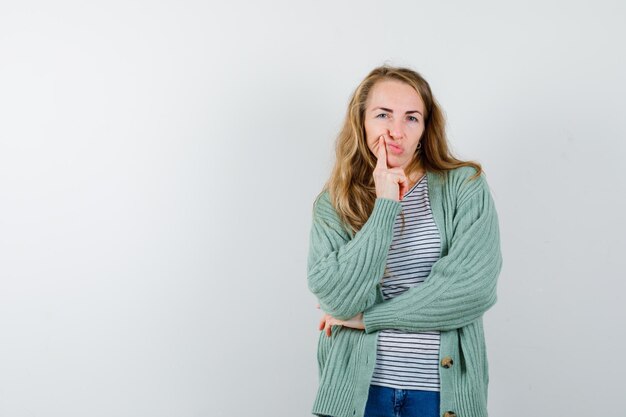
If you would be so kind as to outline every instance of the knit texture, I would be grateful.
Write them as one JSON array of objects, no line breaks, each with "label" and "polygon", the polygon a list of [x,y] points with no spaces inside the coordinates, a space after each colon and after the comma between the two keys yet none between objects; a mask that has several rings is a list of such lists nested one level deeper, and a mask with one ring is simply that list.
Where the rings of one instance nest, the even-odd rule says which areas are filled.
[{"label": "knit texture", "polygon": [[365,331],[333,325],[331,338],[320,331],[318,346],[319,389],[312,410],[313,414],[337,417],[363,417],[375,363],[378,330],[391,328],[409,331],[439,330],[441,334],[440,360],[448,356],[454,360],[450,368],[440,367],[440,414],[451,410],[459,417],[487,417],[488,368],[482,320],[482,316],[496,301],[496,286],[502,263],[497,213],[484,174],[474,181],[468,178],[476,172],[473,167],[461,167],[449,171],[444,175],[426,172],[432,213],[441,236],[441,253],[424,282],[387,301],[382,300],[381,282],[391,241],[395,219],[402,209],[401,202],[378,197],[369,218],[358,232],[352,233],[343,227],[325,191],[314,203],[307,265],[308,287],[318,299],[322,310],[339,319],[348,319],[363,311]]}]

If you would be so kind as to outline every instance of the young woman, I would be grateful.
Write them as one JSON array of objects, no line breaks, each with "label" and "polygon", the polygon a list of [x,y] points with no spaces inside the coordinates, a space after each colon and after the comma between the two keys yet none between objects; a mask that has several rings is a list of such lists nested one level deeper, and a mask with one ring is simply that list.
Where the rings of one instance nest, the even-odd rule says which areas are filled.
[{"label": "young woman", "polygon": [[316,415],[338,417],[398,417],[479,417],[487,415],[488,368],[482,320],[483,313],[495,303],[497,280],[502,264],[497,213],[483,172],[479,163],[457,160],[448,149],[443,114],[426,81],[412,69],[383,66],[371,71],[354,92],[336,146],[336,163],[329,179],[314,202],[307,271],[309,289],[315,294],[324,313],[319,325],[320,333],[318,344],[319,387],[312,411]]}]

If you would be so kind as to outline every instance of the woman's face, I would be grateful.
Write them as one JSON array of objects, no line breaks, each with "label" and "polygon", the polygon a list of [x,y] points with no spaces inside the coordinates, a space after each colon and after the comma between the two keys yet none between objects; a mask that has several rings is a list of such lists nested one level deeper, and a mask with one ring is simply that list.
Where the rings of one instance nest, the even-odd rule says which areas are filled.
[{"label": "woman's face", "polygon": [[385,134],[387,139],[387,164],[389,168],[398,167],[405,169],[410,163],[415,155],[417,146],[424,130],[424,104],[421,98],[414,88],[400,81],[394,80],[383,80],[377,82],[372,89],[368,98],[364,118],[364,122],[367,144],[371,152],[376,156],[378,149],[378,141],[380,136]]}]

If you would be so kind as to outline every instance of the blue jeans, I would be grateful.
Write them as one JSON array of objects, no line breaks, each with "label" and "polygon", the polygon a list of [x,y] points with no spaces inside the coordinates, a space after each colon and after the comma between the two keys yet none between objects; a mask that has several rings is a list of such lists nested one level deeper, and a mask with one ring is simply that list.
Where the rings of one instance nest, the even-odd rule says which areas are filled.
[{"label": "blue jeans", "polygon": [[439,411],[440,393],[435,391],[431,391],[407,389],[397,389],[375,385],[370,385],[364,417],[439,417]]}]

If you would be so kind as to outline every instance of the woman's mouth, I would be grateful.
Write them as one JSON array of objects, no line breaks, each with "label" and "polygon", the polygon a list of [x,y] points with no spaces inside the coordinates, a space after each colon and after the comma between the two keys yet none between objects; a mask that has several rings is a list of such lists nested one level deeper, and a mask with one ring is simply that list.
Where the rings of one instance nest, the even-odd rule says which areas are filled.
[{"label": "woman's mouth", "polygon": [[394,144],[388,143],[387,145],[389,150],[395,154],[401,154],[403,151],[402,147],[399,146]]}]

